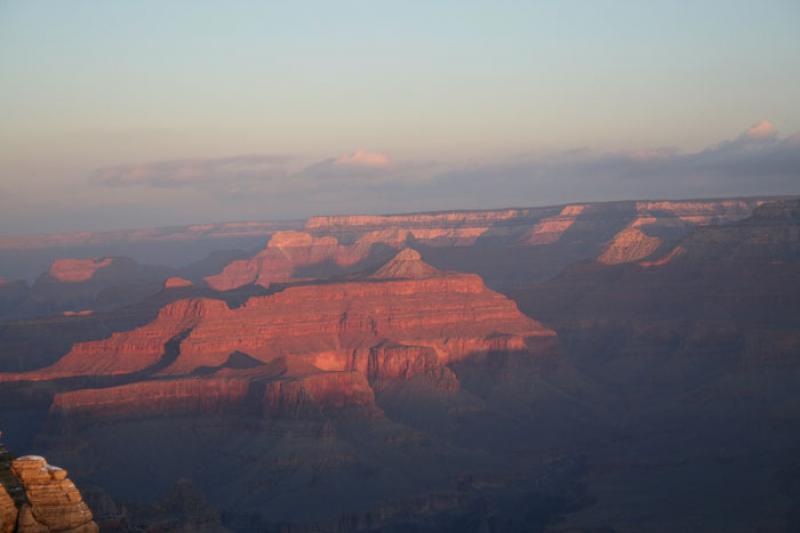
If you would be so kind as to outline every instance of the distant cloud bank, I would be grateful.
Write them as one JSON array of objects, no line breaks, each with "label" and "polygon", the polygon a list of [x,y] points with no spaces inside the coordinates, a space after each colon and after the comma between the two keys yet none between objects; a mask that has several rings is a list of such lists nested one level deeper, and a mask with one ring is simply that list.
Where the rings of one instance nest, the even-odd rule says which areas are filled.
[{"label": "distant cloud bank", "polygon": [[275,177],[285,174],[285,167],[289,160],[288,156],[276,155],[248,154],[230,157],[216,158],[200,158],[162,161],[131,165],[122,165],[98,169],[92,177],[91,181],[98,184],[115,187],[139,186],[162,187],[172,187],[201,186],[223,182],[256,180]]},{"label": "distant cloud bank", "polygon": [[335,164],[339,165],[350,166],[387,167],[390,163],[390,159],[386,154],[378,153],[373,153],[360,149],[351,154],[346,154],[335,160]]},{"label": "distant cloud bank", "polygon": [[[99,169],[90,181],[105,187],[190,188],[208,194],[212,210],[215,202],[227,209],[241,208],[242,218],[299,217],[315,213],[405,211],[424,209],[472,208],[598,200],[778,194],[800,194],[800,134],[780,138],[771,122],[762,120],[734,138],[690,154],[667,148],[612,153],[580,149],[534,156],[524,156],[482,164],[456,164],[393,160],[388,154],[361,150],[309,163],[285,155],[253,154],[219,158],[174,160]],[[273,208],[260,215],[255,211],[266,202]]]}]

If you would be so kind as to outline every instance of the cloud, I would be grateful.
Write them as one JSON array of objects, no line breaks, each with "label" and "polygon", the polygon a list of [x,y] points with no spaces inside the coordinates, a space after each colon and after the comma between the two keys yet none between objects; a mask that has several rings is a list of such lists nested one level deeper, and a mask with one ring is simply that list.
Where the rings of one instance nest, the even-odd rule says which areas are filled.
[{"label": "cloud", "polygon": [[342,155],[336,158],[329,158],[310,165],[297,173],[298,177],[316,180],[375,180],[408,175],[414,169],[425,164],[409,161],[393,162],[387,154],[359,149],[354,152]]},{"label": "cloud", "polygon": [[[308,164],[300,159],[266,155],[248,155],[225,158],[169,161],[100,169],[94,180],[111,187],[139,187],[141,198],[154,196],[146,188],[173,188],[174,195],[159,194],[158,211],[190,210],[193,215],[202,204],[202,217],[210,219],[233,219],[296,218],[317,214],[385,212],[559,204],[580,201],[756,195],[800,194],[800,134],[782,138],[768,122],[762,122],[733,138],[696,152],[681,152],[673,148],[612,152],[600,152],[582,148],[553,153],[508,157],[494,162],[453,164],[400,160],[360,150],[342,157],[333,157]],[[160,223],[172,223],[164,214]]]},{"label": "cloud", "polygon": [[161,161],[129,165],[122,165],[98,169],[90,179],[94,183],[114,187],[145,186],[163,188],[171,188],[218,184],[233,186],[246,182],[272,179],[286,175],[289,158],[281,155],[248,154],[218,158],[201,158]]},{"label": "cloud", "polygon": [[769,120],[761,120],[744,132],[743,137],[751,139],[762,139],[771,138],[777,135],[774,125]]},{"label": "cloud", "polygon": [[676,198],[717,196],[800,194],[800,134],[781,139],[769,121],[762,121],[732,140],[726,141],[697,152],[685,153],[670,149],[608,153],[577,150],[526,159],[479,166],[457,168],[432,179],[426,194],[432,197],[459,194],[464,206],[477,207],[479,201],[486,205],[529,205],[577,201],[649,198]]},{"label": "cloud", "polygon": [[334,161],[334,164],[342,166],[354,166],[377,167],[388,167],[390,164],[390,159],[386,154],[380,153],[374,153],[359,149],[353,153],[343,155]]},{"label": "cloud", "polygon": [[158,161],[139,164],[111,166],[99,169],[91,176],[91,183],[112,187],[194,188],[203,189],[222,188],[231,193],[245,192],[281,178],[287,178],[277,187],[300,186],[304,180],[309,181],[320,179],[369,179],[387,176],[394,171],[408,169],[408,161],[395,166],[386,154],[359,149],[355,152],[305,165],[301,160],[281,155],[250,154],[216,158],[200,158]]}]

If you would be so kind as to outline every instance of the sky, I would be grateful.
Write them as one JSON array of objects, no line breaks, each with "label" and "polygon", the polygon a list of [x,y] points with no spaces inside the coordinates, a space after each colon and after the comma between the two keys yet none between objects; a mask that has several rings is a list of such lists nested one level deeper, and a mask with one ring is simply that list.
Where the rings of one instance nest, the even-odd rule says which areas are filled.
[{"label": "sky", "polygon": [[0,234],[75,231],[237,220],[302,218],[313,214],[364,213],[555,204],[576,201],[800,193],[800,2],[794,0],[662,1],[338,1],[74,1],[0,0]]}]

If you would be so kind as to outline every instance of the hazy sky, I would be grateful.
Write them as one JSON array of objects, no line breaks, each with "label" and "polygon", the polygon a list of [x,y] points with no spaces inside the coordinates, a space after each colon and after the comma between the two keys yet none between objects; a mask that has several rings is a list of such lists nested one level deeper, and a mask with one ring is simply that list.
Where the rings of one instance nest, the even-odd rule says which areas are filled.
[{"label": "hazy sky", "polygon": [[302,217],[314,213],[402,211],[421,209],[545,204],[574,200],[800,192],[800,4],[797,0],[697,1],[380,1],[346,2],[54,1],[0,1],[0,234],[157,225],[191,222]]}]

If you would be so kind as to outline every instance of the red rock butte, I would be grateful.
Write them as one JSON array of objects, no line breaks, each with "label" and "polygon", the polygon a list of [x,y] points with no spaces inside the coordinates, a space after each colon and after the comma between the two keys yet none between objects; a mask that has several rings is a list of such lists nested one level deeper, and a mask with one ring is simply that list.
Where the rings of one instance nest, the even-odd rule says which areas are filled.
[{"label": "red rock butte", "polygon": [[43,380],[84,375],[119,375],[143,370],[158,363],[169,340],[184,332],[190,332],[181,342],[178,358],[161,371],[162,376],[188,374],[200,367],[223,365],[231,352],[240,351],[264,362],[280,356],[302,357],[323,370],[344,370],[351,366],[358,351],[388,339],[404,344],[434,347],[442,363],[464,357],[473,352],[504,346],[513,349],[525,349],[524,339],[531,337],[553,337],[555,333],[522,314],[513,301],[487,288],[478,275],[439,271],[423,262],[417,252],[409,249],[402,251],[371,277],[352,281],[292,286],[271,295],[251,297],[242,307],[230,309],[224,301],[208,298],[183,299],[165,306],[151,323],[130,331],[116,333],[106,339],[75,344],[70,352],[52,366],[32,373],[0,375],[0,380]]},{"label": "red rock butte", "polygon": [[[179,410],[191,406],[213,410],[243,401],[254,381],[274,383],[264,393],[274,395],[263,405],[267,412],[279,412],[283,394],[298,395],[324,405],[372,405],[371,388],[387,380],[426,375],[447,390],[458,389],[458,381],[446,365],[481,353],[517,351],[535,353],[551,350],[557,334],[521,313],[513,301],[487,288],[478,275],[439,271],[422,261],[417,251],[405,248],[373,275],[358,280],[292,286],[270,295],[252,297],[242,306],[231,309],[224,301],[210,298],[182,299],[163,307],[154,321],[133,330],[115,333],[107,339],[76,343],[69,352],[52,366],[33,372],[0,375],[0,381],[37,381],[86,376],[117,376],[142,372],[160,379],[116,387],[63,393],[54,404],[62,411],[85,410],[92,405],[111,411],[127,402],[142,409],[154,409],[151,398],[162,397],[158,404],[165,409],[164,402]],[[258,366],[254,369],[227,368],[233,354],[241,354]],[[276,376],[263,367],[282,360],[287,369],[276,386]],[[177,355],[166,361],[166,345],[176,341]],[[204,369],[212,371],[200,379],[193,374]]]}]

